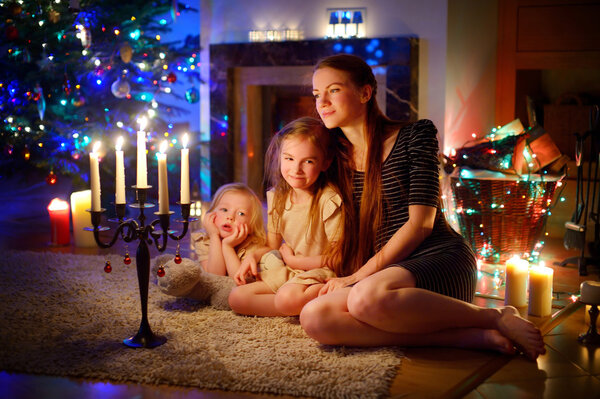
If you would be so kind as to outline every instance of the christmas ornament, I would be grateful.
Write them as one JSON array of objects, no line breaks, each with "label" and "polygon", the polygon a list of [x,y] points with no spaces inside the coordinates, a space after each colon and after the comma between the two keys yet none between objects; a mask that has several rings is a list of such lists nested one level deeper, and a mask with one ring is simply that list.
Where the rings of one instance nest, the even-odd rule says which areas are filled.
[{"label": "christmas ornament", "polygon": [[44,96],[42,87],[38,84],[37,83],[34,89],[34,101],[35,99],[37,103],[38,113],[41,121],[45,120],[44,119],[44,115],[46,107],[46,104]]},{"label": "christmas ornament", "polygon": [[66,73],[64,74],[63,89],[64,91],[67,96],[69,96],[71,92],[71,87],[70,82],[68,78],[68,75]]},{"label": "christmas ornament", "polygon": [[8,8],[11,15],[16,16],[22,13],[22,7],[20,4],[16,3],[11,3]]},{"label": "christmas ornament", "polygon": [[199,91],[194,86],[186,91],[185,96],[187,101],[192,104],[198,102],[199,98]]},{"label": "christmas ornament", "polygon": [[129,255],[130,254],[126,254],[123,261],[124,263],[124,264],[128,265],[131,264],[131,259]]},{"label": "christmas ornament", "polygon": [[17,39],[19,35],[19,33],[16,27],[12,25],[10,25],[6,27],[6,32],[5,30],[6,37],[8,41],[13,41]]},{"label": "christmas ornament", "polygon": [[111,91],[114,96],[118,98],[123,98],[127,97],[130,93],[131,88],[129,84],[126,79],[122,78],[118,78],[111,86]]},{"label": "christmas ornament", "polygon": [[104,271],[107,273],[110,273],[112,271],[112,267],[110,262],[111,261],[107,260],[104,267]]},{"label": "christmas ornament", "polygon": [[30,158],[31,154],[29,149],[27,145],[26,145],[22,153],[23,156],[26,161],[28,161]]},{"label": "christmas ornament", "polygon": [[182,261],[182,259],[180,255],[180,244],[178,240],[177,243],[176,252],[175,256],[174,261],[176,264],[180,264]]},{"label": "christmas ornament", "polygon": [[49,185],[54,185],[57,181],[57,175],[52,171],[50,171],[46,178],[46,183]]},{"label": "christmas ornament", "polygon": [[178,8],[178,4],[177,0],[172,0],[171,6],[170,10],[173,21],[174,22],[176,22],[177,18],[178,14],[179,16]]},{"label": "christmas ornament", "polygon": [[157,271],[157,276],[160,277],[164,277],[165,275],[165,271],[164,266],[160,265]]},{"label": "christmas ornament", "polygon": [[174,72],[170,72],[167,76],[167,78],[168,82],[172,83],[176,82],[177,78],[177,77]]},{"label": "christmas ornament", "polygon": [[85,26],[80,24],[81,25],[77,25],[77,27],[79,31],[79,37],[84,48],[90,48],[92,44],[92,41],[91,30],[86,28]]},{"label": "christmas ornament", "polygon": [[133,50],[129,43],[125,43],[120,47],[119,52],[121,60],[125,63],[129,63],[130,62],[132,58]]},{"label": "christmas ornament", "polygon": [[74,13],[78,13],[80,10],[80,4],[79,0],[69,0],[69,5],[68,10]]},{"label": "christmas ornament", "polygon": [[78,92],[71,100],[71,104],[76,107],[79,107],[85,104],[85,98]]},{"label": "christmas ornament", "polygon": [[57,23],[59,20],[60,22],[61,15],[60,13],[53,9],[51,9],[48,13],[48,18],[51,23]]}]

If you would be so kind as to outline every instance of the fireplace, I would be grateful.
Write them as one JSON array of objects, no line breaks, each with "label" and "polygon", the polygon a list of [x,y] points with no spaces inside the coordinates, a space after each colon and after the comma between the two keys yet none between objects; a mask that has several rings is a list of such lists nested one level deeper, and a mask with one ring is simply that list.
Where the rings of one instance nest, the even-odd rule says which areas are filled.
[{"label": "fireplace", "polygon": [[372,65],[378,82],[378,102],[389,117],[401,120],[415,120],[417,116],[417,80],[418,42],[417,38],[399,38],[323,40],[265,43],[224,44],[210,45],[210,97],[211,133],[210,138],[211,194],[222,184],[234,181],[247,183],[260,197],[264,197],[263,176],[264,154],[272,135],[284,125],[297,117],[309,115],[316,116],[311,91],[312,69],[319,59],[335,53],[352,53],[362,57]]}]

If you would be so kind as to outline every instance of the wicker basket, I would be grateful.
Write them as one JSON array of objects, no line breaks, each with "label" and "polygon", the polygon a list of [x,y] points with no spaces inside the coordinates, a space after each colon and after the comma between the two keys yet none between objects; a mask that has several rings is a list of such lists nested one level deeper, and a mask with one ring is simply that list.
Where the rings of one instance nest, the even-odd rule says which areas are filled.
[{"label": "wicker basket", "polygon": [[547,215],[547,210],[552,200],[559,178],[534,178],[530,176],[528,181],[521,180],[515,175],[504,175],[495,173],[493,177],[475,178],[471,172],[467,173],[456,173],[451,176],[451,180],[458,224],[462,234],[470,243],[478,257],[492,263],[503,262],[515,254],[531,254],[543,231]]}]

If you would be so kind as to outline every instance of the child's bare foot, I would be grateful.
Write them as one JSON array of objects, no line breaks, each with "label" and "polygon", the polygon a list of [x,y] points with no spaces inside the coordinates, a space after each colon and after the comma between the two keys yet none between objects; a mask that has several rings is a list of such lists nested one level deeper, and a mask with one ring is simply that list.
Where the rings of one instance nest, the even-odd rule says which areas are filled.
[{"label": "child's bare foot", "polygon": [[498,322],[498,331],[514,343],[515,347],[524,353],[529,359],[534,360],[541,354],[545,354],[545,348],[542,336],[539,330],[534,324],[520,316],[516,308],[510,306],[506,306],[501,310],[501,316]]}]

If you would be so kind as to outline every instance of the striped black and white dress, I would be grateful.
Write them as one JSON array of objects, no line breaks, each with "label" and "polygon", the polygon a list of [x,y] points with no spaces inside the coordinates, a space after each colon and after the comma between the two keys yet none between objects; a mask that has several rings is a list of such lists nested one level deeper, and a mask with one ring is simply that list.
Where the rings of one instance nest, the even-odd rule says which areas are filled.
[{"label": "striped black and white dress", "polygon": [[[475,256],[467,242],[448,225],[441,210],[439,190],[439,171],[437,130],[430,120],[420,120],[401,129],[392,150],[384,162],[382,169],[382,186],[384,197],[383,223],[377,234],[376,246],[378,250],[391,238],[394,233],[408,221],[408,205],[425,205],[437,208],[435,223],[432,232],[409,257],[397,263],[414,274],[418,287],[469,302],[473,300],[476,286],[477,272]],[[354,205],[358,210],[363,187],[364,173],[356,170],[353,177]]]}]

